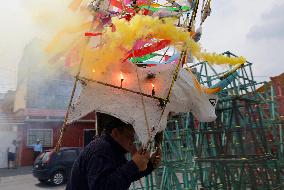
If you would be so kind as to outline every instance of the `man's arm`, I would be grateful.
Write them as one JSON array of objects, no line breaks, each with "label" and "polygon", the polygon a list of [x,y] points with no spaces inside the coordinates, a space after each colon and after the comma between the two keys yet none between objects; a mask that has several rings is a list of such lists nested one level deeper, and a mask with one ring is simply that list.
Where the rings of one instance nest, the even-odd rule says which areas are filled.
[{"label": "man's arm", "polygon": [[153,164],[152,165],[151,161],[149,161],[147,167],[148,168],[144,171],[139,172],[138,174],[134,176],[134,181],[136,181],[143,177],[147,176],[147,175],[151,174],[154,169]]},{"label": "man's arm", "polygon": [[147,169],[146,170],[141,172],[137,175],[135,177],[135,181],[139,180],[139,179],[148,175],[152,173],[152,171],[158,167],[160,165],[161,161],[161,150],[159,149],[154,153],[153,153],[149,160],[147,167]]},{"label": "man's arm", "polygon": [[133,181],[135,181],[134,177],[138,175],[139,173],[138,167],[136,165],[133,161],[129,161],[125,164],[118,168],[116,168],[113,164],[113,158],[104,151],[100,152],[97,152],[93,155],[89,161],[88,166],[87,172],[89,173],[87,174],[88,180],[88,185],[90,190],[103,190],[124,189],[128,189],[130,185]]}]

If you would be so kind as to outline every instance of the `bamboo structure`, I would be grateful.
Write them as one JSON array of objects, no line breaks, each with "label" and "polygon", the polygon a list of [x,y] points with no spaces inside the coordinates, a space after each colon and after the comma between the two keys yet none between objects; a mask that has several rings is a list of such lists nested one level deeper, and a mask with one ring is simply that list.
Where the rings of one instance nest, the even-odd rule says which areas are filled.
[{"label": "bamboo structure", "polygon": [[[273,87],[266,82],[260,83],[255,81],[252,72],[252,63],[247,62],[236,71],[235,77],[231,84],[224,89],[218,94],[219,98],[216,110],[217,114],[217,120],[210,123],[201,123],[196,120],[192,114],[188,113],[171,116],[168,122],[167,130],[164,132],[163,151],[163,162],[159,169],[149,176],[139,182],[132,185],[132,189],[189,189],[193,190],[202,189],[214,189],[223,190],[231,189],[235,190],[250,189],[254,190],[263,189],[279,189],[283,188],[283,127],[277,111],[277,105],[275,101],[275,95]],[[217,83],[223,77],[226,72],[220,72],[212,66],[204,62],[192,65],[190,68],[195,73],[200,83],[208,87],[210,87]],[[236,56],[229,52],[224,52],[228,56]],[[257,89],[260,85],[264,90]]]}]

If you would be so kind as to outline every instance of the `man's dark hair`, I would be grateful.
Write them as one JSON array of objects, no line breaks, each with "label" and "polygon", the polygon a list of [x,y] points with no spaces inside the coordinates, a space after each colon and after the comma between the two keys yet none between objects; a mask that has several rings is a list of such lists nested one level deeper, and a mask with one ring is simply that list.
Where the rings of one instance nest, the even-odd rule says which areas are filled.
[{"label": "man's dark hair", "polygon": [[97,113],[99,120],[99,122],[98,122],[100,126],[104,131],[106,133],[110,134],[114,128],[116,128],[120,131],[121,131],[126,128],[133,128],[132,125],[128,124],[113,116],[103,113]]}]

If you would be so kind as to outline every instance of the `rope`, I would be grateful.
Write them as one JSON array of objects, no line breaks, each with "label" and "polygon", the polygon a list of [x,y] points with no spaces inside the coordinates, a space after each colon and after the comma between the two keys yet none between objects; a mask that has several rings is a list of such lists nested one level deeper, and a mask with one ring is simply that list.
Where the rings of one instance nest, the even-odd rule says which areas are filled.
[{"label": "rope", "polygon": [[174,84],[177,78],[180,68],[180,64],[183,62],[186,55],[186,49],[188,48],[184,48],[182,52],[181,51],[181,56],[175,70],[175,72],[173,76],[170,88],[168,94],[166,98],[166,101],[169,102],[169,100],[172,90]]},{"label": "rope", "polygon": [[121,2],[123,10],[121,12],[121,16],[126,12],[125,9],[125,7],[124,0],[121,0]]},{"label": "rope", "polygon": [[64,118],[64,122],[62,128],[60,130],[60,135],[58,141],[56,145],[55,151],[57,152],[59,151],[62,144],[62,141],[65,130],[66,132],[67,124],[67,120],[69,115],[70,107],[71,109],[72,100],[73,100],[77,85],[78,81],[77,77],[76,77],[73,87],[71,94],[71,95],[68,105],[67,111]]},{"label": "rope", "polygon": [[192,29],[193,25],[193,24],[195,20],[197,13],[199,4],[199,0],[196,0],[196,2],[192,13],[190,22],[188,28],[189,33]]},{"label": "rope", "polygon": [[[141,97],[142,106],[143,106],[144,117],[146,124],[148,136],[149,139],[151,136],[149,126],[148,120],[147,116],[146,109],[143,96],[141,94],[140,98]],[[138,73],[137,66],[135,67],[136,75],[137,79],[140,93],[142,93],[140,82],[140,79]],[[135,56],[134,53],[133,47],[132,50],[133,57]],[[134,62],[135,64],[137,63],[135,58]]]},{"label": "rope", "polygon": [[201,17],[201,22],[200,24],[201,26],[210,14],[211,10],[211,6],[210,8],[211,4],[211,0],[207,0],[206,4],[205,4],[203,8],[202,6]]},{"label": "rope", "polygon": [[[62,128],[60,129],[60,133],[59,138],[56,145],[55,150],[57,152],[59,151],[62,144],[63,135],[67,128],[68,127],[67,122],[72,103],[75,93],[79,79],[79,78],[81,71],[82,64],[84,60],[84,56],[81,57],[83,58],[81,58],[77,74],[75,78],[74,84],[73,87],[70,98],[68,104],[67,110],[65,116],[64,115],[64,120]],[[92,24],[90,28],[90,31],[93,30],[94,24],[95,16],[94,16]],[[88,37],[86,40],[85,49],[88,44],[88,41],[89,43],[91,37]]]},{"label": "rope", "polygon": [[165,58],[165,56],[168,51],[170,47],[168,47],[163,55],[159,61],[160,64],[163,58],[164,56]]},{"label": "rope", "polygon": [[138,5],[137,4],[137,0],[132,0],[132,6],[135,12],[138,13],[140,9]]},{"label": "rope", "polygon": [[78,80],[82,81],[82,82],[86,81],[91,82],[93,82],[106,86],[119,89],[129,92],[133,93],[147,97],[151,98],[164,102],[166,102],[166,100],[160,97],[155,96],[143,93],[144,92],[138,92],[130,89],[124,88],[120,86],[118,86],[111,84],[95,80],[87,78],[80,76],[78,76]]},{"label": "rope", "polygon": [[205,4],[205,0],[203,0],[202,5],[202,9],[201,13],[203,13],[204,6]]},{"label": "rope", "polygon": [[178,63],[175,69],[175,72],[173,76],[170,88],[168,94],[166,98],[166,101],[161,114],[159,119],[158,126],[160,123],[165,110],[166,106],[166,105],[169,101],[169,99],[171,95],[174,84],[178,76],[181,65],[181,63],[185,61],[185,59],[184,59],[186,55],[187,48],[184,47],[181,53],[181,55]]},{"label": "rope", "polygon": [[[175,69],[175,70],[172,80],[170,88],[167,96],[164,102],[163,109],[158,122],[158,126],[160,124],[162,117],[164,114],[164,110],[165,112],[166,105],[169,101],[170,96],[173,88],[173,86],[177,78],[180,68],[181,63],[183,62],[186,55],[186,49],[188,49],[184,47],[182,53],[181,51],[181,56],[177,65]],[[149,141],[148,141],[146,145],[146,149],[145,147],[144,150],[151,148],[151,143],[153,142]]]}]

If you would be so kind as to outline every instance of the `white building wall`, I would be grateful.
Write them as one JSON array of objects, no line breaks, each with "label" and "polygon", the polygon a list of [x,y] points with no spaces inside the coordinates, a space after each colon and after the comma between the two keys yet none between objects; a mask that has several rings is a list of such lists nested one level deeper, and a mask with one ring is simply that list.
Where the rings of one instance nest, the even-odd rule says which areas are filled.
[{"label": "white building wall", "polygon": [[17,140],[17,126],[16,126],[0,125],[0,168],[6,168],[7,166],[7,149],[12,142],[13,140]]}]

